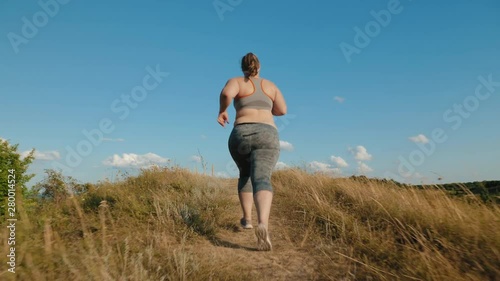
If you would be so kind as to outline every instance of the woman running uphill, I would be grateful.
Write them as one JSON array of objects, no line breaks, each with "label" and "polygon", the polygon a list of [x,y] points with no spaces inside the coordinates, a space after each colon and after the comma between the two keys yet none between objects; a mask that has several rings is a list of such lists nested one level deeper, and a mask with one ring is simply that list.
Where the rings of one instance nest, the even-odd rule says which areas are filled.
[{"label": "woman running uphill", "polygon": [[272,116],[281,116],[286,114],[287,108],[283,95],[273,82],[259,77],[260,63],[256,55],[249,53],[241,59],[241,67],[245,77],[232,78],[228,80],[220,95],[220,106],[218,122],[223,127],[229,123],[227,109],[233,100],[236,111],[236,118],[228,142],[229,151],[239,170],[238,193],[243,213],[243,217],[240,222],[244,229],[254,228],[251,224],[252,208],[254,201],[256,206],[258,217],[258,226],[255,230],[258,241],[258,250],[270,251],[272,247],[268,232],[269,218],[273,196],[273,191],[271,183],[271,173],[278,160],[280,151],[278,132]]}]

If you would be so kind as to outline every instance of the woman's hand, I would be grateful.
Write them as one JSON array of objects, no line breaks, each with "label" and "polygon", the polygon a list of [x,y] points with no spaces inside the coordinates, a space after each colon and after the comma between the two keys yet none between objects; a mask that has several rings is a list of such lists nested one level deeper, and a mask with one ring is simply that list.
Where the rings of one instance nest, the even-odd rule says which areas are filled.
[{"label": "woman's hand", "polygon": [[227,111],[225,111],[220,113],[217,120],[220,125],[224,127],[225,127],[226,122],[228,125],[229,123],[229,117]]}]

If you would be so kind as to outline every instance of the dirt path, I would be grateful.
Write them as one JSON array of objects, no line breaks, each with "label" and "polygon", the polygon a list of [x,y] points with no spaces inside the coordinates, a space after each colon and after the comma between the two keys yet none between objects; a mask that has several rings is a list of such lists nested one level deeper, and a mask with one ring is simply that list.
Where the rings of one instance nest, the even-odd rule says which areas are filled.
[{"label": "dirt path", "polygon": [[[228,265],[235,264],[243,264],[247,267],[247,271],[241,273],[258,278],[254,280],[318,280],[315,270],[315,257],[311,256],[301,245],[296,245],[292,243],[290,237],[294,235],[293,230],[290,226],[286,226],[286,221],[280,215],[279,204],[273,204],[270,221],[270,234],[273,245],[273,251],[267,252],[261,252],[256,250],[256,237],[253,229],[245,230],[241,227],[237,230],[233,231],[229,230],[223,230],[217,236],[215,241],[208,241],[206,246],[211,248],[212,254],[223,263]],[[234,208],[235,220],[239,222],[241,214],[241,210],[235,188],[235,182],[230,182],[226,187],[234,200]],[[257,215],[254,206],[253,215],[253,224],[255,228]]]}]

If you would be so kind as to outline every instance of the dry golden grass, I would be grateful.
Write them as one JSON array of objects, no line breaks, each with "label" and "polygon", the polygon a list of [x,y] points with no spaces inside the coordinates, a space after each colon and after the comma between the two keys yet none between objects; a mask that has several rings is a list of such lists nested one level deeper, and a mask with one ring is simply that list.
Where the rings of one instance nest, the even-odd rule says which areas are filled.
[{"label": "dry golden grass", "polygon": [[[453,198],[438,190],[416,190],[374,181],[358,181],[350,179],[334,179],[319,175],[311,175],[297,169],[274,172],[273,177],[275,192],[270,229],[274,247],[273,252],[258,252],[254,250],[255,239],[252,231],[242,231],[238,225],[241,211],[237,200],[235,180],[224,180],[196,174],[177,168],[144,170],[140,176],[125,178],[115,183],[103,182],[94,190],[59,203],[45,203],[27,210],[21,208],[16,240],[17,266],[15,274],[4,271],[0,276],[2,280],[259,280],[494,280],[500,275],[500,231],[499,210],[497,206]],[[6,226],[1,228],[1,256],[5,257],[8,251]]]},{"label": "dry golden grass", "polygon": [[[452,198],[438,190],[419,190],[400,187],[376,181],[359,181],[348,179],[333,179],[318,175],[309,175],[299,170],[292,170],[275,174],[276,189],[286,198],[278,203],[285,214],[290,214],[288,219],[298,225],[308,226],[296,229],[312,229],[316,231],[316,241],[322,241],[316,252],[325,254],[321,268],[327,276],[332,264],[348,264],[352,271],[353,280],[398,280],[495,280],[500,273],[499,268],[500,231],[499,210],[496,205],[486,206],[477,201],[471,203]],[[296,238],[300,240],[301,236],[312,235],[307,231],[296,231]]]}]

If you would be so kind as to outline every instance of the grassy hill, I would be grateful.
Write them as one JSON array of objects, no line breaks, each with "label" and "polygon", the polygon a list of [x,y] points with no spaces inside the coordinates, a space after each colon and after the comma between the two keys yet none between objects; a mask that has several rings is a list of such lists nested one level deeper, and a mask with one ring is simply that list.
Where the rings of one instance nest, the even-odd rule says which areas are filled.
[{"label": "grassy hill", "polygon": [[[273,247],[272,252],[259,252],[255,250],[256,240],[252,230],[242,230],[238,224],[241,213],[236,192],[236,180],[214,178],[175,168],[157,168],[143,171],[139,176],[124,178],[115,183],[103,182],[96,185],[89,185],[78,195],[39,202],[18,202],[21,217],[17,224],[16,245],[17,261],[16,274],[8,273],[4,261],[0,279],[5,280],[303,280],[497,280],[500,276],[500,215],[498,206],[473,197],[468,198],[451,196],[443,189],[428,189],[404,188],[392,182],[374,181],[357,178],[334,179],[320,175],[313,175],[294,169],[275,172],[273,178],[275,194],[270,223],[270,231]],[[6,258],[8,229],[2,224],[1,233],[1,256]]]},{"label": "grassy hill", "polygon": [[432,190],[439,190],[446,191],[448,194],[469,199],[473,201],[479,198],[485,203],[492,202],[500,204],[500,181],[485,181],[477,182],[455,183],[420,185],[412,185],[400,183],[393,180],[370,178],[365,177],[367,176],[351,176],[350,179],[362,182],[371,182],[373,183],[395,185],[405,188],[412,188]]},{"label": "grassy hill", "polygon": [[500,181],[484,181],[480,182],[455,183],[443,184],[438,186],[434,185],[419,185],[415,187],[423,189],[435,188],[439,188],[448,191],[450,194],[458,196],[473,196],[477,195],[485,202],[491,202],[500,203]]}]

